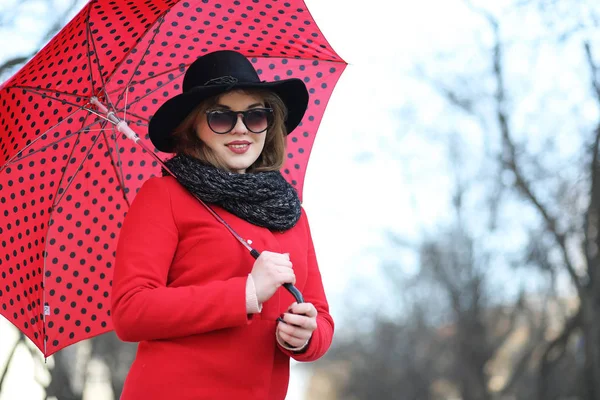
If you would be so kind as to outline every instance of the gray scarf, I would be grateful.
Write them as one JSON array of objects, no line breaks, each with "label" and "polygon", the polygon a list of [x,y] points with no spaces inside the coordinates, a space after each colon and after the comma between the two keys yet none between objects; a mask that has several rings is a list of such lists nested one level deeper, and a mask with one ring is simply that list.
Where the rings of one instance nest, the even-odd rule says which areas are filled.
[{"label": "gray scarf", "polygon": [[[242,174],[232,173],[210,165],[205,164],[193,157],[179,154],[164,163],[175,175],[177,180],[187,189],[205,202],[218,205],[239,217],[255,225],[278,231],[284,231],[293,227],[299,219],[301,214],[301,204],[296,191],[283,177],[279,171],[274,171]],[[163,170],[163,176],[171,174]]]}]

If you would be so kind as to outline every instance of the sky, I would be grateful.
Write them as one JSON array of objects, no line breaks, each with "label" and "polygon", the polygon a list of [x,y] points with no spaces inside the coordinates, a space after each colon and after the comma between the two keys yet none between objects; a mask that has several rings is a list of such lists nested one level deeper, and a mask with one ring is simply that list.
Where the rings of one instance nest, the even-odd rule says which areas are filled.
[{"label": "sky", "polygon": [[[304,200],[314,233],[315,244],[328,294],[333,295],[332,310],[344,313],[344,295],[357,280],[377,282],[381,261],[389,251],[388,232],[392,232],[412,242],[448,218],[451,183],[446,176],[446,151],[443,143],[436,144],[402,121],[405,113],[416,113],[415,120],[434,120],[444,106],[433,99],[427,108],[412,109],[418,100],[410,97],[419,91],[414,78],[414,64],[430,57],[442,47],[444,41],[456,40],[469,32],[468,24],[456,24],[458,20],[468,20],[468,14],[458,1],[372,1],[367,8],[364,2],[332,0],[306,2],[324,34],[337,52],[349,64],[337,85],[324,116],[311,156],[306,178]],[[409,270],[414,269],[416,261],[412,252],[394,253],[393,257],[402,259],[398,264]]]},{"label": "sky", "polygon": [[[418,261],[413,251],[393,248],[387,236],[391,232],[411,244],[426,234],[432,232],[451,219],[450,197],[453,180],[448,173],[447,150],[448,137],[437,137],[434,132],[441,126],[455,123],[465,135],[476,131],[466,119],[439,121],[447,105],[416,77],[416,65],[434,60],[438,53],[450,53],[458,47],[489,43],[491,37],[485,34],[474,38],[471,32],[483,23],[458,0],[439,1],[377,0],[362,2],[355,0],[306,0],[308,8],[330,44],[348,64],[334,91],[322,121],[311,155],[304,186],[304,206],[308,214],[324,284],[338,329],[361,323],[362,318],[352,291],[357,285],[377,289],[386,288],[380,269],[383,261],[392,259],[406,274],[415,271]],[[38,16],[23,19],[18,32],[0,39],[0,59],[20,49],[35,46],[29,36],[38,29]],[[300,399],[307,374],[294,364],[288,400]],[[12,336],[5,320],[0,320],[0,366],[5,355],[3,343]],[[374,307],[385,301],[369,295],[363,305]],[[26,357],[21,357],[20,371],[33,371]],[[471,144],[477,148],[485,146],[473,133]],[[0,396],[0,400],[12,400],[12,394],[5,390]],[[421,131],[415,128],[409,121],[421,121]],[[583,107],[591,119],[596,115]],[[24,386],[35,392],[37,385]],[[566,77],[561,84],[569,85]],[[423,65],[426,71],[431,65]]]}]

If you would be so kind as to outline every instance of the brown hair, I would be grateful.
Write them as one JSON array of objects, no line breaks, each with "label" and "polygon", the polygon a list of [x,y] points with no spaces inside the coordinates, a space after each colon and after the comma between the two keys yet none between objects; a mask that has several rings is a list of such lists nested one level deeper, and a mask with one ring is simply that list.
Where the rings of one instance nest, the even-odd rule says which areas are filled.
[{"label": "brown hair", "polygon": [[[278,95],[270,91],[262,90],[239,90],[239,92],[259,97],[269,107],[273,109],[273,122],[267,130],[263,151],[255,162],[248,168],[246,172],[256,172],[280,170],[285,160],[286,139],[287,133],[284,123],[287,111],[285,105]],[[216,156],[212,150],[201,141],[196,132],[196,128],[203,118],[206,118],[205,112],[217,104],[222,94],[203,101],[192,111],[172,133],[175,143],[174,152],[184,154],[195,157],[202,161],[223,169],[228,169]]]}]

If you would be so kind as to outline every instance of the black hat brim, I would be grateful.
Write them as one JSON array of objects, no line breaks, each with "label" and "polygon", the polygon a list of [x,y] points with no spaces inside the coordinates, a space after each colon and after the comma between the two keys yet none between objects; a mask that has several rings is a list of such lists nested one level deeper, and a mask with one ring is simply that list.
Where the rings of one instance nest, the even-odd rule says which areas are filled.
[{"label": "black hat brim", "polygon": [[153,144],[159,151],[170,153],[174,151],[175,143],[172,134],[179,124],[203,101],[211,97],[233,90],[239,89],[243,90],[260,89],[272,91],[280,97],[287,109],[287,117],[284,123],[288,134],[292,132],[300,123],[307,109],[309,97],[305,84],[302,80],[295,78],[270,82],[240,83],[233,85],[216,85],[196,87],[189,91],[178,95],[166,101],[155,113],[149,123],[148,133]]}]

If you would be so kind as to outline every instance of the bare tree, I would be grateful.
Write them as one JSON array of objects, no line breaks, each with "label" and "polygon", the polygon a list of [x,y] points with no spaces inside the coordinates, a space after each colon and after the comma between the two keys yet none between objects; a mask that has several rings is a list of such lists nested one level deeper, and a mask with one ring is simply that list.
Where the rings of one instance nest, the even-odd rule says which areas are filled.
[{"label": "bare tree", "polygon": [[[599,222],[600,190],[598,151],[598,145],[600,141],[600,123],[594,133],[593,143],[589,151],[591,160],[588,167],[591,175],[590,198],[584,221],[584,232],[577,232],[577,227],[561,228],[558,217],[552,212],[550,207],[535,193],[532,182],[526,175],[521,166],[519,156],[510,125],[510,117],[507,112],[503,66],[503,47],[499,32],[499,22],[488,14],[488,19],[495,34],[495,45],[492,53],[493,61],[493,73],[497,86],[496,90],[497,122],[500,128],[504,150],[500,158],[503,167],[511,171],[515,175],[514,187],[538,212],[544,221],[546,229],[552,236],[562,255],[562,266],[568,273],[581,301],[581,308],[566,322],[564,331],[549,345],[541,365],[541,378],[540,399],[548,398],[545,390],[547,371],[552,366],[548,354],[558,348],[564,348],[564,344],[578,328],[582,330],[586,347],[586,362],[584,373],[587,377],[588,399],[600,399],[600,393],[600,324],[597,318],[600,311],[600,280],[597,271],[600,266],[598,253],[599,237],[597,231],[600,226]],[[576,269],[574,260],[568,249],[569,236],[577,237],[579,233],[583,233],[581,243],[586,262],[585,270],[580,272]],[[592,85],[600,97],[597,69],[592,57],[589,43],[583,43],[591,71]]]},{"label": "bare tree", "polygon": [[110,375],[110,382],[114,399],[119,399],[123,389],[125,378],[130,368],[135,356],[137,346],[133,343],[122,342],[113,331],[102,335],[91,339],[91,352],[90,357],[97,359],[104,363],[108,368]]},{"label": "bare tree", "polygon": [[[347,373],[337,378],[341,387],[341,398],[360,399],[441,399],[460,398],[465,400],[532,399],[536,393],[534,365],[545,343],[549,298],[543,299],[536,304],[530,304],[524,293],[513,302],[498,301],[503,297],[491,284],[489,272],[493,270],[490,259],[478,241],[471,237],[460,221],[463,186],[457,184],[457,192],[454,196],[457,220],[449,229],[443,229],[422,242],[418,250],[420,262],[419,272],[411,279],[399,280],[395,293],[414,299],[403,304],[408,313],[397,320],[377,316],[373,333],[352,337],[335,348],[329,357],[330,362],[346,367]],[[516,336],[525,337],[517,343],[513,343]]]},{"label": "bare tree", "polygon": [[395,399],[418,400],[432,398],[432,389],[435,379],[435,358],[431,356],[437,346],[434,328],[426,324],[422,309],[414,308],[405,321],[393,321],[379,318],[374,324],[375,328],[370,334],[357,336],[336,345],[327,357],[330,363],[327,369],[347,371],[342,376],[331,376],[331,379],[338,379],[339,392],[337,398],[354,400],[375,398],[385,400]]},{"label": "bare tree", "polygon": [[[82,391],[74,388],[73,381],[73,374],[70,367],[73,363],[68,359],[73,357],[68,352],[73,352],[73,348],[61,353],[57,353],[53,358],[54,364],[53,368],[47,368],[50,375],[50,383],[45,388],[45,399],[56,398],[62,400],[80,400],[84,397]],[[0,392],[1,392],[7,373],[15,354],[16,350],[20,347],[24,347],[29,351],[34,363],[45,369],[46,363],[38,349],[33,346],[23,334],[19,332],[18,337],[12,347],[7,360],[0,377]],[[41,386],[45,385],[38,381]]]},{"label": "bare tree", "polygon": [[[554,370],[561,370],[567,358],[572,357],[568,345],[574,341],[583,346],[583,364],[579,369],[581,380],[571,380],[566,375],[560,378],[584,384],[578,395],[585,399],[596,400],[600,398],[600,303],[600,120],[588,131],[579,131],[576,139],[583,143],[577,164],[578,178],[560,178],[560,167],[539,161],[544,156],[527,150],[527,135],[513,123],[517,99],[510,89],[518,86],[507,73],[508,55],[511,45],[502,24],[502,18],[488,10],[467,4],[486,21],[493,40],[483,54],[488,60],[489,69],[486,84],[479,78],[471,80],[471,85],[481,84],[479,92],[485,94],[479,98],[470,97],[471,88],[467,90],[460,86],[443,85],[439,92],[459,111],[476,116],[487,133],[496,132],[501,145],[498,152],[491,155],[497,162],[499,175],[506,174],[511,176],[510,184],[504,186],[515,193],[539,218],[541,229],[535,233],[551,240],[538,250],[536,267],[549,271],[553,274],[567,274],[581,306],[565,321],[563,328],[548,345],[540,360],[538,399],[554,398],[556,385],[552,378],[557,376]],[[536,6],[543,12],[570,5],[570,24],[544,39],[554,40],[557,46],[566,40],[579,45],[589,73],[580,77],[585,80],[600,111],[600,75],[594,51],[595,47],[585,26],[597,27],[600,8],[591,2],[575,2],[529,1],[520,6]],[[482,108],[463,106],[480,102],[489,105],[488,112],[482,112]],[[536,239],[532,238],[528,250],[536,249]],[[558,30],[555,17],[548,29]],[[554,127],[549,127],[548,135],[552,137]],[[529,79],[541,79],[533,74]],[[491,91],[486,89],[493,82]],[[463,80],[469,72],[463,72]],[[592,12],[581,12],[584,8]]]}]

